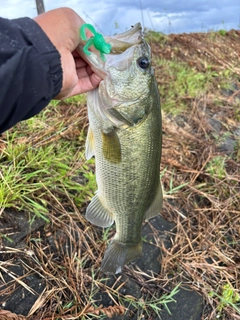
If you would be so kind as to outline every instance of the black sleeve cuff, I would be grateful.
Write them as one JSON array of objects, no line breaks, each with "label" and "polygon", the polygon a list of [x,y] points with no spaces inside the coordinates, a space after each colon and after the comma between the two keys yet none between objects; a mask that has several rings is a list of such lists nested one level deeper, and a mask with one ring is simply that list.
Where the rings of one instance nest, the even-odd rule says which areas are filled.
[{"label": "black sleeve cuff", "polygon": [[0,28],[1,48],[4,48],[0,52],[0,81],[1,85],[0,104],[0,132],[3,132],[21,120],[29,118],[40,112],[60,91],[62,86],[62,74],[61,59],[60,55],[47,36],[36,22],[29,18],[22,18],[12,20],[0,19]]}]

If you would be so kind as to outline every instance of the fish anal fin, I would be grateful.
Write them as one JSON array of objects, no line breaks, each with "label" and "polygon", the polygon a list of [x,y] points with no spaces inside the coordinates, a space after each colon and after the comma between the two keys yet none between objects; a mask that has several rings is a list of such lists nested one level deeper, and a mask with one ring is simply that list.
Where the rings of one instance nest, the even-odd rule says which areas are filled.
[{"label": "fish anal fin", "polygon": [[114,221],[112,214],[105,208],[100,199],[98,195],[99,194],[96,194],[88,206],[86,210],[86,219],[93,224],[100,227],[108,227],[112,225]]},{"label": "fish anal fin", "polygon": [[90,126],[89,126],[87,135],[86,144],[86,152],[85,150],[86,159],[88,160],[94,156],[94,140],[93,133]]},{"label": "fish anal fin", "polygon": [[160,214],[162,207],[163,199],[162,186],[160,181],[156,195],[151,205],[147,211],[145,215],[145,220],[147,220],[147,221],[152,218]]},{"label": "fish anal fin", "polygon": [[112,129],[104,130],[102,133],[102,144],[103,154],[106,160],[113,163],[117,163],[121,162],[121,147],[119,139],[117,134],[113,127]]},{"label": "fish anal fin", "polygon": [[125,264],[141,256],[142,252],[142,244],[141,242],[133,245],[131,245],[127,243],[117,242],[119,241],[113,239],[110,243],[105,253],[101,266],[102,271],[106,273],[112,273],[116,274],[121,272]]}]

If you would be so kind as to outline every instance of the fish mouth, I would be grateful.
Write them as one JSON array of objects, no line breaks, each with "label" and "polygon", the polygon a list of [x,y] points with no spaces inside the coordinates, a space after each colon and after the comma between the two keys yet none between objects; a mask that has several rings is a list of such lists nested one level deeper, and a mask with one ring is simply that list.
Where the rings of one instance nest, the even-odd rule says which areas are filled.
[{"label": "fish mouth", "polygon": [[142,34],[142,28],[140,23],[137,23],[130,29],[125,32],[124,32],[113,37],[105,37],[106,42],[110,43],[112,47],[111,54],[118,54],[123,52],[130,47],[137,44],[141,43],[143,37]]},{"label": "fish mouth", "polygon": [[[105,41],[111,45],[111,51],[110,56],[113,55],[120,54],[124,52],[129,48],[136,45],[141,43],[143,39],[141,23],[136,23],[132,28],[120,34],[111,37],[109,36],[104,37]],[[93,72],[94,72],[104,80],[107,74],[105,67],[105,62],[101,58],[98,51],[94,48],[91,47],[91,55],[86,55],[83,50],[83,46],[79,45],[76,50],[83,59],[90,65]],[[106,59],[109,57],[106,55]]]}]

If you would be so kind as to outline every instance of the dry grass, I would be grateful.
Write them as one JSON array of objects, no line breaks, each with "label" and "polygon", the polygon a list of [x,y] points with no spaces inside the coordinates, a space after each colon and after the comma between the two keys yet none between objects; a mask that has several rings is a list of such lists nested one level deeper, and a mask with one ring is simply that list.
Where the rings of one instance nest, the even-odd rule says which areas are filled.
[{"label": "dry grass", "polygon": [[[165,190],[169,190],[170,181],[173,180],[174,187],[188,182],[182,189],[165,198],[163,215],[167,220],[175,223],[176,227],[170,234],[172,247],[167,250],[155,231],[155,240],[162,250],[161,274],[149,276],[138,270],[127,267],[125,274],[136,281],[150,298],[156,291],[167,292],[167,286],[183,282],[203,294],[208,305],[204,319],[215,319],[219,312],[224,315],[224,319],[239,319],[237,312],[230,306],[224,306],[224,312],[218,309],[220,302],[218,296],[212,295],[213,291],[221,297],[224,285],[228,284],[239,293],[240,251],[239,235],[240,221],[239,201],[240,189],[239,164],[230,157],[226,158],[226,178],[219,179],[206,172],[206,165],[215,155],[219,155],[215,141],[211,136],[211,129],[207,123],[201,104],[211,105],[211,99],[205,96],[195,100],[191,115],[182,119],[187,119],[186,123],[178,126],[175,120],[164,115],[163,127],[164,135],[162,168],[167,168],[162,180]],[[32,307],[27,319],[86,319],[102,315],[122,315],[127,309],[126,305],[121,303],[121,299],[135,301],[135,297],[126,297],[119,292],[125,281],[121,276],[110,286],[104,279],[99,269],[106,246],[101,229],[96,228],[88,224],[76,206],[66,191],[64,206],[56,199],[52,198],[52,207],[49,217],[51,222],[35,234],[29,235],[26,244],[27,250],[23,252],[10,248],[4,248],[4,256],[9,258],[2,262],[0,267],[3,272],[11,264],[22,264],[25,269],[25,275],[18,278],[13,274],[11,285],[1,290],[1,294],[10,294],[19,285],[27,286],[23,279],[33,272],[38,274],[46,283],[46,287]],[[94,299],[97,291],[106,292],[114,305],[106,307]],[[29,283],[27,290],[32,290]],[[114,231],[110,231],[109,238]]]},{"label": "dry grass", "polygon": [[[184,190],[176,194],[174,201],[165,205],[163,214],[165,218],[176,223],[176,227],[172,236],[172,247],[169,251],[162,246],[163,257],[160,277],[167,279],[169,274],[177,274],[196,290],[203,294],[206,300],[212,307],[211,315],[207,311],[205,319],[215,319],[222,309],[219,300],[223,293],[223,288],[227,284],[239,294],[240,286],[240,237],[240,212],[239,208],[240,198],[240,163],[227,155],[225,164],[226,176],[220,179],[207,172],[206,168],[211,159],[222,154],[218,149],[216,142],[211,134],[213,130],[210,126],[203,106],[207,106],[208,110],[215,107],[210,95],[194,100],[191,115],[185,115],[186,123],[179,128],[174,121],[164,120],[163,129],[166,135],[163,146],[162,168],[167,166],[169,174],[164,176],[163,181],[166,189],[169,185],[170,176],[174,171],[175,185],[188,182]],[[238,305],[238,311],[228,306],[225,310],[225,316],[221,315],[224,319],[240,319]],[[232,106],[232,98],[225,102],[225,110],[230,111]],[[238,125],[232,118],[228,118],[234,128]],[[183,212],[185,217],[179,216],[178,211]]]}]

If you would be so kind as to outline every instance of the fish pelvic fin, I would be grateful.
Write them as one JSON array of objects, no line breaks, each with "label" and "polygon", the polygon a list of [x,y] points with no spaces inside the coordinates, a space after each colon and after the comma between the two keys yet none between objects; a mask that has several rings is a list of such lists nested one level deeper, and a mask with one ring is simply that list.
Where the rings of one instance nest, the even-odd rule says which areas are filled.
[{"label": "fish pelvic fin", "polygon": [[92,131],[90,126],[89,126],[87,135],[86,144],[86,148],[85,155],[87,160],[88,160],[93,157],[95,153],[94,150],[94,139]]},{"label": "fish pelvic fin", "polygon": [[136,244],[132,245],[131,245],[127,243],[117,242],[119,241],[113,239],[110,243],[105,253],[103,260],[102,259],[101,270],[105,273],[112,273],[116,274],[121,272],[125,264],[141,256],[142,252],[142,243],[140,242]]},{"label": "fish pelvic fin", "polygon": [[163,195],[161,181],[160,181],[156,195],[151,205],[147,211],[145,215],[145,220],[147,221],[152,218],[160,214],[160,213],[162,209],[163,199]]},{"label": "fish pelvic fin", "polygon": [[105,207],[104,206],[101,201],[98,194],[96,194],[88,206],[86,210],[86,219],[93,224],[100,227],[108,227],[112,225],[114,221],[113,216],[109,210]]}]

